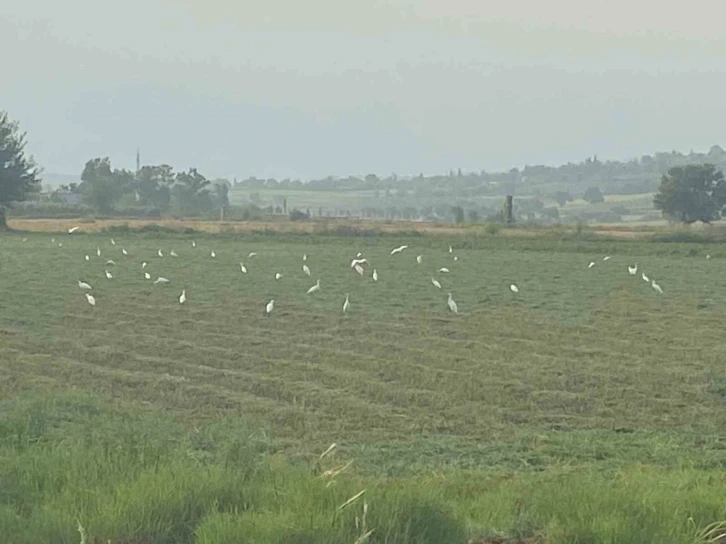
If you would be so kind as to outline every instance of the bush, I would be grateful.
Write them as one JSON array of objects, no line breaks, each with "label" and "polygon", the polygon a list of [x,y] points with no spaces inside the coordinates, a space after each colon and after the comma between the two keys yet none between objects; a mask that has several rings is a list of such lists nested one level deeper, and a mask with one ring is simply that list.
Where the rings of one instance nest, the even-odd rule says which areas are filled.
[{"label": "bush", "polygon": [[294,209],[290,211],[289,217],[291,221],[301,221],[308,220],[310,217],[309,213],[303,212],[299,210],[295,209]]}]

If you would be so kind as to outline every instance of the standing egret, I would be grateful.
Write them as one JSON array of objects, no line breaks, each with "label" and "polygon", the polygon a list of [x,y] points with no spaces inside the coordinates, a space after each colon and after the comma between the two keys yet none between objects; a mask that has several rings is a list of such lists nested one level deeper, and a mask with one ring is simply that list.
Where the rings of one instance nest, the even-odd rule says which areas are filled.
[{"label": "standing egret", "polygon": [[357,273],[362,276],[364,274],[364,270],[363,267],[358,264],[356,264],[354,268]]},{"label": "standing egret", "polygon": [[318,279],[315,285],[310,288],[307,290],[307,294],[310,294],[320,290],[320,280]]},{"label": "standing egret", "polygon": [[421,264],[422,260],[422,255],[418,255],[416,258],[417,263],[420,264]]},{"label": "standing egret", "polygon": [[518,293],[519,291],[519,290],[516,284],[511,284],[510,286],[510,290],[515,293]]},{"label": "standing egret", "polygon": [[211,251],[210,255],[212,259],[213,258],[216,258],[216,254],[215,251]]},{"label": "standing egret", "polygon": [[453,299],[451,293],[449,293],[447,302],[450,309],[453,313],[458,314],[458,307],[456,303]]},{"label": "standing egret", "polygon": [[458,261],[458,256],[454,256],[453,259],[454,261]]},{"label": "standing egret", "polygon": [[408,246],[407,245],[403,245],[396,248],[395,248],[391,251],[390,255],[395,255],[393,254],[399,253],[408,248]]},{"label": "standing egret", "polygon": [[311,274],[311,272],[309,268],[306,264],[303,264],[302,269],[304,273],[308,276],[312,275]]},{"label": "standing egret", "polygon": [[343,313],[347,313],[347,310],[348,312],[350,306],[349,299],[349,295],[347,292],[346,295],[344,303],[342,309],[343,309]]},{"label": "standing egret", "polygon": [[711,255],[709,254],[707,254],[706,257],[707,261],[709,259],[711,259]]},{"label": "standing egret", "polygon": [[643,281],[647,282],[651,282],[650,281],[649,277],[644,274],[646,273],[642,273],[641,276],[643,280]]},{"label": "standing egret", "polygon": [[591,268],[595,266],[595,262],[593,261],[591,261],[588,266],[588,268]]},{"label": "standing egret", "polygon": [[116,243],[114,239],[112,238],[111,237],[110,241],[112,245],[116,245]]},{"label": "standing egret", "polygon": [[107,270],[105,270],[105,275],[108,280],[113,279],[113,277],[111,273]]},{"label": "standing egret", "polygon": [[63,246],[62,242],[59,242],[58,245],[58,247],[62,247]]},{"label": "standing egret", "polygon": [[55,238],[52,238],[51,241],[52,244],[55,244]]},{"label": "standing egret", "polygon": [[178,256],[174,250],[171,250],[170,252],[170,256],[174,257],[178,257]]},{"label": "standing egret", "polygon": [[432,284],[436,287],[440,289],[441,289],[442,286],[441,285],[436,279],[432,277],[431,280]]},{"label": "standing egret", "polygon": [[275,279],[278,280],[282,278],[284,276],[280,273],[276,273],[275,275]]},{"label": "standing egret", "polygon": [[636,264],[633,267],[629,266],[628,265],[628,270],[629,274],[633,276],[636,275],[638,267],[636,262]]},{"label": "standing egret", "polygon": [[81,227],[77,226],[76,226],[69,229],[68,228],[68,233],[71,234],[75,233]]},{"label": "standing egret", "polygon": [[307,254],[303,254],[303,258],[302,259],[304,262],[307,261]]},{"label": "standing egret", "polygon": [[148,272],[144,272],[144,276],[146,280],[147,280],[151,279],[151,275]]},{"label": "standing egret", "polygon": [[374,268],[372,276],[373,280],[377,282],[378,280],[378,276],[376,268],[375,270]]},{"label": "standing egret", "polygon": [[453,248],[450,244],[449,248],[449,252],[450,254],[453,253]]},{"label": "standing egret", "polygon": [[273,299],[271,299],[267,304],[265,308],[265,312],[267,316],[268,315],[273,311],[274,307],[275,300]]},{"label": "standing egret", "polygon": [[90,261],[90,259],[89,255],[85,255],[85,259],[86,261]]},{"label": "standing egret", "polygon": [[163,254],[161,250],[159,249],[157,252],[157,254],[159,257],[163,257]]},{"label": "standing egret", "polygon": [[101,255],[101,251],[99,247],[97,247],[96,253],[97,257],[100,257]]},{"label": "standing egret", "polygon": [[82,289],[89,290],[93,288],[89,285],[89,284],[79,280],[78,283],[78,287]]},{"label": "standing egret", "polygon": [[240,262],[240,266],[241,272],[245,274],[247,273],[247,269],[243,263],[244,262]]},{"label": "standing egret", "polygon": [[192,247],[196,247],[196,243],[193,239],[192,244],[191,242]]},{"label": "standing egret", "polygon": [[88,302],[91,306],[95,306],[96,302],[95,297],[89,294],[90,293],[85,293],[86,298]]},{"label": "standing egret", "polygon": [[125,256],[129,255],[128,254],[127,250],[124,248],[122,248],[122,254]]},{"label": "standing egret", "polygon": [[145,269],[147,265],[147,262],[143,261],[145,262],[142,262],[142,269]]},{"label": "standing egret", "polygon": [[164,277],[159,277],[153,282],[155,285],[158,284],[169,283],[170,281],[170,280]]},{"label": "standing egret", "polygon": [[185,289],[183,289],[179,298],[179,303],[182,304],[186,301],[187,297],[186,298],[186,293]]},{"label": "standing egret", "polygon": [[661,287],[657,284],[655,280],[652,280],[651,284],[654,290],[660,294],[663,294],[663,291]]},{"label": "standing egret", "polygon": [[605,256],[604,258],[603,256],[603,261],[607,261],[611,259],[611,256]]}]

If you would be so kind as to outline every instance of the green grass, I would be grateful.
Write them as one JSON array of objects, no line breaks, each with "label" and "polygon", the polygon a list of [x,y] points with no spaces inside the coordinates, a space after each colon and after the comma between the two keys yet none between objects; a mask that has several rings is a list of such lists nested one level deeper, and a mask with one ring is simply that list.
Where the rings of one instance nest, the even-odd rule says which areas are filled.
[{"label": "green grass", "polygon": [[[151,535],[149,542],[355,542],[357,509],[335,518],[335,506],[366,487],[374,542],[461,542],[470,536],[547,536],[547,542],[695,542],[697,531],[726,516],[719,489],[726,464],[723,325],[726,294],[719,270],[726,253],[719,245],[681,242],[516,239],[479,235],[451,241],[458,262],[448,253],[449,239],[421,236],[413,238],[264,235],[178,235],[160,232],[109,236],[32,234],[0,236],[0,398],[7,399],[0,418],[0,528],[11,527],[20,542],[79,542],[76,517],[94,539]],[[348,474],[330,488],[318,485],[311,461],[333,441],[341,461],[356,459]],[[350,270],[349,263],[359,250],[379,272],[377,283]],[[438,517],[448,536],[429,539],[405,531],[435,531],[424,522]],[[89,281],[98,305],[92,309],[75,283]],[[150,274],[172,279],[169,285],[155,286],[143,279],[142,260]],[[661,297],[639,277],[642,269],[666,291]],[[263,317],[263,305],[274,296],[277,305],[270,318]],[[445,301],[451,291],[461,314],[451,315]],[[313,277],[302,274],[302,254],[306,252]],[[350,293],[351,312],[342,316],[344,293]],[[392,257],[390,249],[405,242],[412,247]],[[65,392],[94,391],[101,401]],[[319,277],[322,287],[319,293],[304,294]],[[638,277],[628,275],[627,264],[639,263]],[[187,304],[176,302],[182,288],[187,290]],[[431,285],[432,274],[444,285],[441,291]]]}]

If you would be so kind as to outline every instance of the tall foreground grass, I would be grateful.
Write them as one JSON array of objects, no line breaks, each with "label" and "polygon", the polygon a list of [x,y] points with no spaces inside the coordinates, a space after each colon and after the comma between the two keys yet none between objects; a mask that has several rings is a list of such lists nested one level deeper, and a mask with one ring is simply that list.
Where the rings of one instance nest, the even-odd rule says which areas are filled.
[{"label": "tall foreground grass", "polygon": [[540,474],[450,472],[443,475],[409,478],[377,478],[356,476],[353,465],[334,476],[349,460],[336,458],[335,452],[318,461],[292,463],[275,452],[275,444],[265,433],[236,418],[189,430],[170,417],[117,411],[82,393],[53,395],[22,395],[0,403],[0,532],[7,543],[154,543],[228,544],[233,543],[464,543],[469,539],[491,536],[530,537],[542,535],[546,543],[677,543],[718,542],[719,529],[708,525],[726,517],[726,476],[716,471],[662,470],[641,466],[607,474],[584,471],[563,471]]}]

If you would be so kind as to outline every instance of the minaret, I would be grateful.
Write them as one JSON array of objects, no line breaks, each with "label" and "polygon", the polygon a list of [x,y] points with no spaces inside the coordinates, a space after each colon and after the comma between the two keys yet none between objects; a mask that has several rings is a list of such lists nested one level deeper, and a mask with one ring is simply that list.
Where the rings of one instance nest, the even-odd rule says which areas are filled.
[{"label": "minaret", "polygon": [[139,149],[137,146],[136,155],[136,173],[138,176],[138,172],[139,174],[141,168],[140,161],[140,154]]}]

